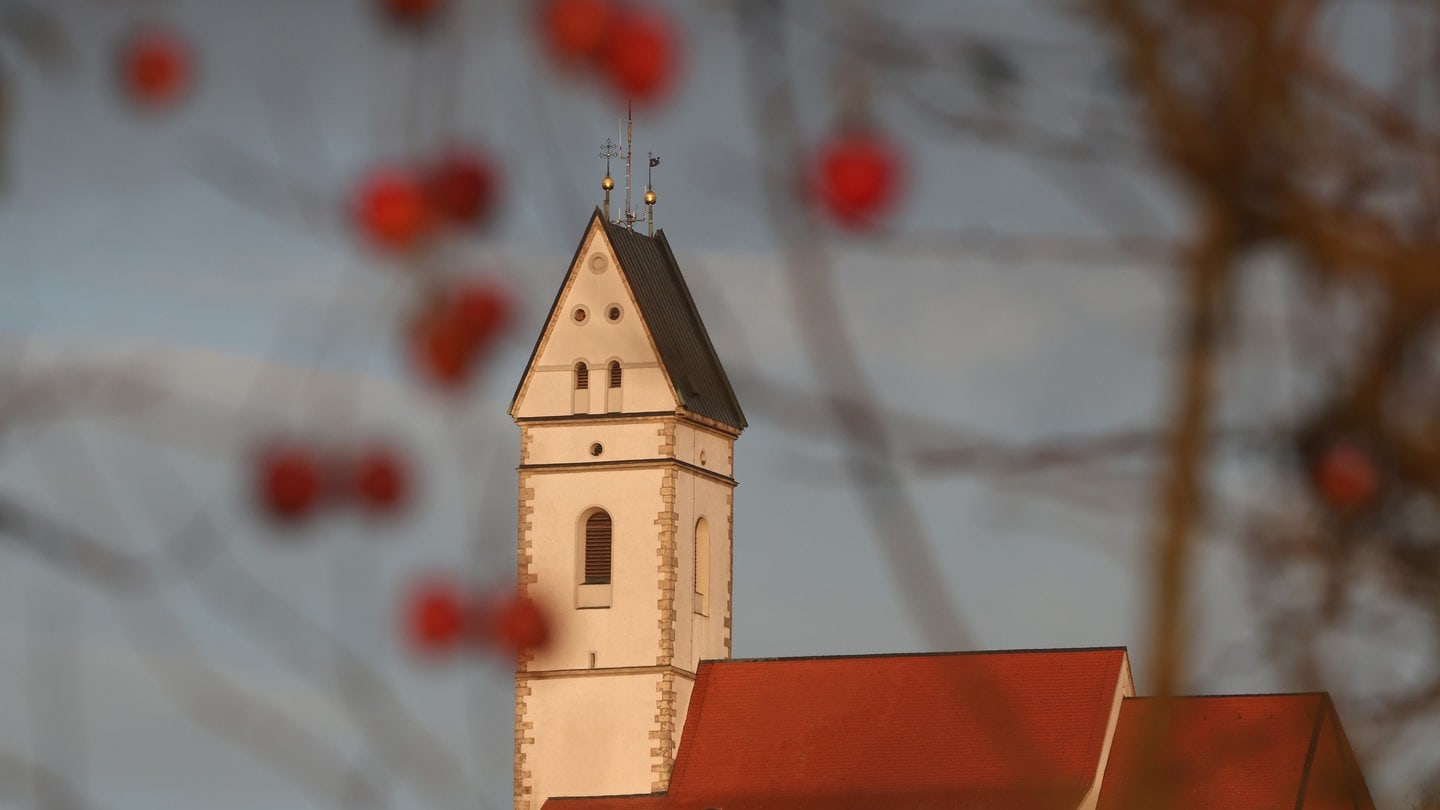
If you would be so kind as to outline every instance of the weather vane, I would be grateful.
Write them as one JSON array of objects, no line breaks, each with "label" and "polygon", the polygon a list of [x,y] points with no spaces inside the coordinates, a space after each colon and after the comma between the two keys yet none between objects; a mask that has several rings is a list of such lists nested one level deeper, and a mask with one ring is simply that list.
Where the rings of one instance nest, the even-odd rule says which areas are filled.
[{"label": "weather vane", "polygon": [[654,206],[657,200],[657,196],[653,189],[653,169],[660,164],[660,158],[652,153],[647,153],[648,158],[647,177],[647,186],[643,199],[647,207],[648,235],[654,236]]}]

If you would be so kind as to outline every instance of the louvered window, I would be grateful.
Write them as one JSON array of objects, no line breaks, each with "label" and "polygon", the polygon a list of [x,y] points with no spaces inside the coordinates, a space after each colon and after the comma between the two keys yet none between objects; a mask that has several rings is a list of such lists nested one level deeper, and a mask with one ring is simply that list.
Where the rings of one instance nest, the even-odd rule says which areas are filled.
[{"label": "louvered window", "polygon": [[575,386],[576,390],[581,390],[588,389],[588,368],[584,362],[578,362],[575,367]]},{"label": "louvered window", "polygon": [[585,525],[585,544],[584,548],[585,584],[608,584],[611,580],[611,551],[612,521],[608,513],[601,511],[595,513],[588,518]]},{"label": "louvered window", "polygon": [[620,388],[622,384],[622,369],[619,361],[612,361],[609,366],[609,388]]}]

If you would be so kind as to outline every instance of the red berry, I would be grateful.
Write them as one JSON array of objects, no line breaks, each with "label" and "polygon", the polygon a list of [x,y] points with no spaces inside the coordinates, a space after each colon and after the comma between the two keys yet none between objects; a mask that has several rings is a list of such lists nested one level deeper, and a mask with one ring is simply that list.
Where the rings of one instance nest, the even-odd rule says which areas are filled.
[{"label": "red berry", "polygon": [[380,0],[381,10],[388,18],[397,23],[407,25],[421,25],[429,22],[437,16],[445,4],[446,0]]},{"label": "red berry", "polygon": [[451,290],[433,299],[415,321],[411,328],[412,355],[418,368],[427,379],[446,388],[457,388],[465,383],[477,362],[491,347],[508,322],[510,306],[509,300],[497,286],[487,283],[479,283]]},{"label": "red berry", "polygon": [[602,52],[615,15],[614,4],[609,0],[549,0],[541,12],[542,35],[546,46],[553,58],[564,66],[571,67],[598,59]]},{"label": "red berry", "polygon": [[427,187],[431,204],[438,213],[453,223],[468,226],[475,226],[488,219],[496,200],[498,177],[493,165],[483,153],[455,150],[443,157],[427,174]]},{"label": "red berry", "polygon": [[456,317],[453,303],[448,295],[439,295],[432,299],[413,322],[410,330],[411,352],[414,364],[425,379],[444,388],[459,388],[468,381],[476,344],[462,321]]},{"label": "red berry", "polygon": [[606,75],[613,89],[623,98],[643,103],[655,101],[669,89],[677,71],[677,52],[673,30],[667,18],[652,10],[642,11],[631,11],[616,18],[606,52]]},{"label": "red berry", "polygon": [[467,625],[464,603],[460,586],[448,578],[433,577],[418,582],[408,593],[403,609],[402,623],[406,640],[413,651],[421,655],[432,656],[452,651],[463,636]]},{"label": "red berry", "polygon": [[256,470],[256,493],[259,506],[275,520],[285,523],[297,523],[310,515],[317,505],[321,494],[321,477],[320,466],[314,454],[302,446],[290,444],[271,446],[260,455]]},{"label": "red berry", "polygon": [[414,330],[414,345],[412,351],[416,366],[429,381],[446,388],[459,388],[468,380],[473,352],[470,343],[459,325],[444,319],[436,319]]},{"label": "red berry", "polygon": [[1342,511],[1351,511],[1369,504],[1377,494],[1379,487],[1379,474],[1373,459],[1366,451],[1352,444],[1340,443],[1329,446],[1317,460],[1313,470],[1314,482],[1323,500],[1332,508]]},{"label": "red berry", "polygon": [[374,245],[392,251],[407,251],[418,247],[430,233],[432,220],[428,199],[421,182],[412,174],[392,169],[375,171],[365,179],[356,192],[355,215],[362,234]]},{"label": "red berry", "polygon": [[373,515],[392,514],[404,506],[409,496],[409,476],[407,467],[402,457],[389,447],[377,446],[365,450],[353,462],[351,486],[362,508]]},{"label": "red berry", "polygon": [[139,31],[126,40],[120,51],[120,66],[123,89],[132,103],[140,107],[155,110],[171,107],[182,99],[191,85],[193,76],[193,61],[189,45],[182,37],[166,29],[152,28]]},{"label": "red berry", "polygon": [[477,350],[487,349],[492,341],[508,324],[510,308],[509,298],[497,285],[490,283],[477,283],[462,287],[453,293],[450,306],[453,318],[457,321],[469,340],[475,344]]},{"label": "red berry", "polygon": [[508,653],[519,654],[543,647],[549,638],[549,620],[545,613],[536,602],[521,594],[515,594],[492,609],[490,640]]},{"label": "red berry", "polygon": [[901,158],[888,140],[876,133],[865,131],[855,131],[841,134],[822,146],[816,158],[812,173],[812,189],[817,201],[833,219],[844,227],[861,228],[871,226],[895,204],[903,181]]}]

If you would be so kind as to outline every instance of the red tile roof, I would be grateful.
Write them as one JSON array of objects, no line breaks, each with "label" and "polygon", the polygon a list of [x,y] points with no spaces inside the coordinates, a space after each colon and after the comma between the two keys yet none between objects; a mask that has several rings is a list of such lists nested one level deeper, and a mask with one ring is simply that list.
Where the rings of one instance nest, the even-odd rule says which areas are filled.
[{"label": "red tile roof", "polygon": [[550,801],[547,807],[593,810],[648,810],[652,808],[720,808],[746,810],[896,806],[992,808],[1073,808],[1093,784],[1125,654],[1123,649],[1034,651],[704,662],[700,667],[668,793],[663,804],[646,804],[640,797]]},{"label": "red tile roof", "polygon": [[[668,794],[548,800],[548,810],[859,810],[866,808],[1005,810],[1076,807],[1093,784],[1125,658],[1124,649],[1104,649],[706,662],[700,667]],[[1214,810],[1374,810],[1364,779],[1327,694],[1128,699],[1122,702],[1099,797],[1099,810]],[[1139,793],[1152,768],[1158,768],[1160,795]],[[1158,739],[1147,739],[1150,728],[1159,728]]]},{"label": "red tile roof", "polygon": [[685,797],[656,793],[645,799],[637,797],[551,798],[544,804],[544,810],[878,810],[884,808],[902,808],[906,810],[1005,810],[1036,807],[1075,809],[1079,800],[1073,797],[1062,799],[1052,796],[1028,796],[1023,793],[1009,792],[1002,796],[971,794],[901,792],[903,793],[807,796],[706,795]]},{"label": "red tile roof", "polygon": [[[1323,694],[1173,698],[1131,698],[1124,701],[1100,796],[1099,810],[1126,810],[1162,806],[1168,810],[1302,808],[1306,810],[1370,810],[1374,807],[1330,699]],[[1156,789],[1163,791],[1163,803],[1153,794]],[[1146,781],[1156,786],[1145,796]]]}]

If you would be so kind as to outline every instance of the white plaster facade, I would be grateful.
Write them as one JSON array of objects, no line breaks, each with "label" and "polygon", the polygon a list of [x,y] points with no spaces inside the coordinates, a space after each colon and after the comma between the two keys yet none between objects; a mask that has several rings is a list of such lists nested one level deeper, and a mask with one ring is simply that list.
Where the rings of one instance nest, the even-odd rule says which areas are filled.
[{"label": "white plaster facade", "polygon": [[[584,237],[515,398],[511,414],[521,428],[519,587],[546,608],[553,620],[550,644],[518,660],[516,679],[515,808],[538,808],[551,796],[645,793],[666,788],[699,660],[729,657],[734,440],[740,431],[685,411],[601,221],[596,217]],[[585,583],[585,519],[601,508],[611,517],[611,566],[608,584]],[[588,386],[577,387],[576,363],[588,366]],[[610,363],[620,363],[620,386],[611,388]],[[695,530],[702,519],[707,543],[697,544]],[[696,545],[708,551],[697,572]]]}]

